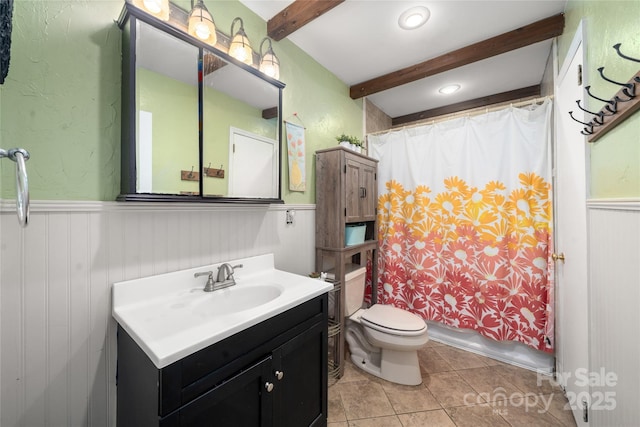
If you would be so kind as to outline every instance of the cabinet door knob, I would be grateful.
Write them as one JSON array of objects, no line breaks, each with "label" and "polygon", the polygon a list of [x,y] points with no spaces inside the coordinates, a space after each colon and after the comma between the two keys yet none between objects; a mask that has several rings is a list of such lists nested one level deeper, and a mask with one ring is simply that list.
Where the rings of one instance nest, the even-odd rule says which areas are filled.
[{"label": "cabinet door knob", "polygon": [[267,382],[265,384],[265,388],[267,391],[268,392],[272,392],[272,391],[274,387],[273,383]]},{"label": "cabinet door knob", "polygon": [[281,371],[276,370],[275,373],[275,375],[278,380],[282,380],[282,379],[284,375],[285,374]]}]

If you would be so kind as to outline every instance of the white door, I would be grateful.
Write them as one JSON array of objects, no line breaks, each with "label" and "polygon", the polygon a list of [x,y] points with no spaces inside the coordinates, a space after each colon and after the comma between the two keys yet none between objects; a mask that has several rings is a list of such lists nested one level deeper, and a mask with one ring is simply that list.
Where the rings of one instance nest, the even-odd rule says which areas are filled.
[{"label": "white door", "polygon": [[576,100],[584,107],[584,89],[581,79],[583,59],[582,30],[580,25],[571,48],[558,76],[555,94],[556,106],[555,174],[556,240],[555,254],[564,254],[565,261],[557,260],[555,264],[556,271],[556,367],[559,381],[566,387],[567,396],[578,426],[588,425],[583,419],[583,401],[589,402],[589,387],[585,377],[589,369],[587,254],[587,213],[586,209],[587,183],[586,179],[587,163],[585,137],[580,133],[584,126],[572,120],[569,115],[570,110],[577,119],[586,122],[584,114],[578,107]]},{"label": "white door", "polygon": [[230,137],[230,156],[229,163],[230,167],[229,178],[229,196],[238,197],[267,198],[278,198],[278,155],[277,144],[275,140],[263,137],[235,128],[231,128]]}]

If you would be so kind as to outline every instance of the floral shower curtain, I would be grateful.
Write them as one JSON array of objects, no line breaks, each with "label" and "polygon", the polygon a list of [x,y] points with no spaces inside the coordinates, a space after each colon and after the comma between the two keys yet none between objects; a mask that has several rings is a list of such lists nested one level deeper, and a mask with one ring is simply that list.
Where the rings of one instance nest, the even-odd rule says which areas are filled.
[{"label": "floral shower curtain", "polygon": [[553,322],[552,203],[551,180],[550,131],[551,101],[525,109],[510,108],[470,118],[461,118],[437,124],[404,129],[385,134],[369,136],[370,155],[379,160],[378,175],[379,191],[378,210],[380,255],[379,259],[378,302],[396,306],[449,326],[472,329],[494,340],[515,340],[548,352],[553,351]]}]

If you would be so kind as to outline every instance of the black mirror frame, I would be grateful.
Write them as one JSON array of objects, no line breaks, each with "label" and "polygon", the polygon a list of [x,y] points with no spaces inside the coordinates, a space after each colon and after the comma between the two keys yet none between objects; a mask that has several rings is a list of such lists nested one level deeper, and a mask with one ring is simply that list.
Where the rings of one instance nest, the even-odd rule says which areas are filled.
[{"label": "black mirror frame", "polygon": [[13,4],[13,0],[1,0],[0,3],[0,84],[3,84],[8,74],[10,62],[10,56],[11,40],[12,26]]},{"label": "black mirror frame", "polygon": [[[256,69],[239,61],[214,47],[193,38],[179,29],[141,11],[126,1],[118,21],[118,26],[123,31],[122,46],[122,115],[121,184],[121,194],[117,197],[116,201],[153,202],[225,203],[244,204],[283,204],[282,196],[282,91],[286,84],[263,74]],[[203,173],[200,174],[199,187],[199,195],[185,195],[142,193],[136,193],[136,138],[135,83],[136,19],[141,21],[190,44],[198,48],[200,61],[204,50],[211,52],[228,62],[260,78],[278,89],[278,132],[277,141],[279,149],[278,156],[278,198],[259,198],[216,196],[203,196]],[[199,130],[199,170],[203,171],[203,125]],[[199,94],[198,107],[200,124],[202,124],[203,87],[200,80],[198,90]]]}]

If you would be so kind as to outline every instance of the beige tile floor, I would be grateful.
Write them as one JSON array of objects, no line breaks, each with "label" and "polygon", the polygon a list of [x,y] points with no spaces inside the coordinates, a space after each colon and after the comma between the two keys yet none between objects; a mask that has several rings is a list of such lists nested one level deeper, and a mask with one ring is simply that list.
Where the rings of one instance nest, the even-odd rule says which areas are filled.
[{"label": "beige tile floor", "polygon": [[537,373],[431,341],[419,353],[423,384],[418,386],[403,386],[384,381],[357,368],[350,360],[346,360],[344,377],[329,386],[329,400],[328,427],[377,427],[470,426],[474,427],[515,426],[575,426],[571,411],[564,408],[567,401],[560,388],[544,377],[539,382]]}]

